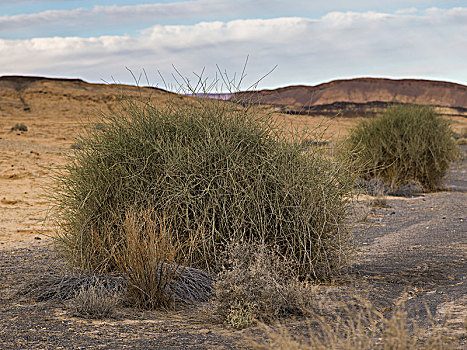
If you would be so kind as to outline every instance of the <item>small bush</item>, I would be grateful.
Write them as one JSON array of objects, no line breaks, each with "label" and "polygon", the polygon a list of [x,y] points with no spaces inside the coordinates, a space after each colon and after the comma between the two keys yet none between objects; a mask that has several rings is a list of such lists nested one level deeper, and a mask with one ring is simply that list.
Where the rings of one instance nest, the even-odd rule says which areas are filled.
[{"label": "small bush", "polygon": [[75,294],[74,298],[71,300],[70,305],[74,315],[87,318],[93,318],[98,319],[111,317],[114,315],[120,299],[120,297],[117,293],[113,293],[107,289],[102,285],[96,284],[92,284],[87,286],[82,285],[78,291]]},{"label": "small bush", "polygon": [[381,179],[391,188],[396,189],[410,182],[417,182],[427,191],[436,190],[440,184],[451,162],[456,159],[458,151],[448,121],[438,116],[432,107],[409,105],[403,105],[388,108],[385,113],[376,119],[361,121],[351,132],[346,144],[347,154],[361,165],[360,170],[360,176],[364,179]]},{"label": "small bush", "polygon": [[291,265],[265,246],[248,245],[235,242],[229,245],[225,253],[225,268],[218,276],[215,284],[216,296],[215,302],[217,313],[226,323],[235,328],[246,328],[258,320],[266,322],[270,322],[283,316],[300,315],[308,308],[313,299],[312,287],[298,281]]},{"label": "small bush", "polygon": [[27,132],[28,130],[27,126],[23,123],[18,123],[16,124],[9,130],[14,131],[20,131]]},{"label": "small bush", "polygon": [[81,148],[75,151],[68,166],[57,177],[57,185],[54,191],[57,218],[60,229],[57,243],[72,265],[89,270],[103,272],[118,269],[120,265],[115,258],[115,251],[126,244],[125,222],[129,208],[150,208],[155,212],[164,214],[182,247],[175,259],[208,271],[216,271],[219,265],[219,254],[230,240],[261,243],[278,248],[280,253],[294,264],[294,268],[304,276],[315,278],[327,278],[344,264],[348,241],[348,231],[346,227],[347,209],[352,182],[345,171],[322,155],[319,150],[304,152],[299,142],[291,142],[267,116],[253,115],[249,109],[221,101],[212,101],[200,99],[173,100],[166,105],[154,105],[148,102],[130,101],[123,104],[120,112],[103,116],[98,129],[90,127],[79,141]]}]

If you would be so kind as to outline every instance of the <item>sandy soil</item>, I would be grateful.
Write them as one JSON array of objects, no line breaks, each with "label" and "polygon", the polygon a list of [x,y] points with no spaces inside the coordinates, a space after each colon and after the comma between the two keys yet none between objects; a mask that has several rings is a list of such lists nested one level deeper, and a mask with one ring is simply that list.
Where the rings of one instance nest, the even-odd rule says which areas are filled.
[{"label": "sandy soil", "polygon": [[4,130],[15,125],[15,121],[2,119],[1,122],[0,145],[0,244],[2,248],[25,246],[36,240],[47,241],[49,236],[52,232],[51,224],[44,222],[51,202],[46,196],[46,187],[51,184],[51,174],[53,170],[64,164],[66,155],[70,150],[70,146],[73,141],[69,135],[73,127],[70,123],[57,121],[53,124],[36,122],[27,120],[20,120],[28,126],[29,132],[12,132]]},{"label": "sandy soil", "polygon": [[[52,182],[53,173],[67,162],[67,155],[73,152],[71,146],[85,125],[96,119],[92,117],[93,112],[87,109],[88,115],[81,115],[82,111],[75,109],[78,116],[73,119],[73,114],[54,111],[47,115],[41,111],[38,116],[28,113],[14,111],[10,114],[1,115],[0,121],[0,248],[27,247],[31,242],[39,243],[48,241],[48,237],[53,233],[53,223],[46,220],[51,203],[47,193],[47,188]],[[335,139],[345,134],[349,127],[356,124],[358,119],[296,116],[291,116],[280,114],[274,114],[278,121],[286,128],[297,128],[301,130],[316,131],[317,135],[323,134],[325,139]],[[28,128],[27,132],[9,130],[17,123],[24,123]]]},{"label": "sandy soil", "polygon": [[[239,348],[245,334],[252,331],[234,331],[212,321],[202,309],[189,308],[172,313],[122,310],[116,319],[97,321],[84,320],[70,315],[64,305],[49,303],[35,303],[27,299],[11,299],[21,282],[33,277],[57,263],[50,245],[54,224],[46,219],[51,203],[45,188],[51,184],[53,169],[64,165],[81,123],[67,114],[52,113],[50,118],[38,118],[29,112],[20,115],[4,114],[0,120],[0,349],[38,348],[49,349],[94,348],[114,349],[119,348],[163,349],[196,348]],[[369,198],[360,200],[356,229],[359,234],[360,256],[350,271],[353,282],[368,291],[370,298],[383,307],[392,307],[397,299],[404,293],[410,312],[427,322],[425,304],[436,318],[440,319],[449,314],[457,332],[465,337],[464,323],[467,316],[467,274],[466,159],[452,169],[446,183],[446,191],[422,195],[414,198],[387,197],[387,208],[368,207]],[[300,127],[313,127],[321,119],[295,115],[291,120]],[[334,135],[342,133],[356,121],[343,118],[329,130]],[[13,132],[9,129],[20,121],[28,126],[28,132]],[[465,119],[455,120],[461,130],[467,123]]]}]

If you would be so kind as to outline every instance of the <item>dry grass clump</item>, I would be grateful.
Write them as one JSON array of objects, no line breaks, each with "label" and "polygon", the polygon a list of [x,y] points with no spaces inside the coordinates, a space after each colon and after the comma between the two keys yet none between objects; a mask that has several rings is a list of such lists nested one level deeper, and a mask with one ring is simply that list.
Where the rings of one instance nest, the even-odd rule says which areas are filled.
[{"label": "dry grass clump", "polygon": [[244,328],[253,324],[257,321],[270,322],[284,316],[301,315],[308,309],[312,302],[313,288],[305,283],[297,281],[292,265],[263,245],[251,245],[235,242],[229,245],[225,253],[225,267],[217,277],[215,285],[216,296],[215,303],[217,313],[225,323],[235,328]]},{"label": "dry grass clump", "polygon": [[[128,286],[126,296],[128,303],[146,309],[153,309],[159,307],[171,307],[175,301],[174,296],[175,286],[183,271],[183,265],[179,264],[177,259],[180,248],[180,244],[174,236],[170,225],[165,216],[157,214],[151,210],[147,209],[138,211],[130,210],[126,213],[121,240],[121,245],[117,245],[112,255],[119,270],[125,274]],[[109,232],[107,238],[113,233]]]},{"label": "dry grass clump", "polygon": [[346,307],[344,312],[325,316],[316,314],[310,320],[306,332],[296,332],[284,325],[269,326],[261,324],[266,336],[265,341],[249,340],[254,349],[313,350],[339,349],[344,350],[413,350],[417,349],[436,350],[447,350],[456,348],[456,339],[448,335],[446,329],[433,324],[428,331],[419,328],[416,322],[407,318],[407,314],[402,304],[398,305],[389,317],[383,316],[370,302],[362,300],[358,308],[352,307]]},{"label": "dry grass clump", "polygon": [[83,284],[80,289],[76,292],[74,297],[69,304],[69,306],[72,310],[74,315],[87,318],[101,319],[114,316],[118,305],[121,299],[119,293],[110,291],[104,286],[97,284],[92,284],[86,287]]},{"label": "dry grass clump", "polygon": [[412,105],[401,105],[388,108],[384,114],[375,119],[362,121],[352,130],[346,143],[348,156],[360,163],[360,175],[364,180],[375,179],[381,179],[392,189],[396,189],[408,183],[413,182],[420,184],[424,190],[431,191],[438,188],[451,162],[457,158],[458,150],[448,121],[438,116],[432,107]]},{"label": "dry grass clump", "polygon": [[[348,231],[346,227],[348,199],[352,189],[352,181],[338,164],[331,162],[317,150],[304,152],[299,142],[291,142],[273,122],[265,117],[252,114],[248,109],[225,102],[194,99],[189,103],[181,104],[178,100],[163,106],[153,105],[147,101],[127,102],[119,112],[103,116],[98,128],[90,127],[80,141],[80,148],[75,151],[68,166],[57,177],[55,192],[57,222],[60,228],[57,243],[72,265],[85,270],[103,272],[124,269],[138,279],[142,279],[141,274],[157,274],[162,265],[152,265],[153,271],[137,271],[123,264],[121,253],[139,259],[130,241],[134,239],[128,232],[128,211],[137,208],[150,208],[156,213],[164,213],[166,222],[170,223],[170,237],[176,241],[175,261],[210,271],[217,271],[219,264],[219,254],[230,240],[263,243],[269,246],[276,246],[280,254],[286,258],[303,277],[327,278],[342,266],[348,246]],[[152,254],[149,241],[139,247],[147,257]],[[175,271],[168,271],[174,278],[179,274]]]},{"label": "dry grass clump", "polygon": [[[109,249],[109,257],[115,261],[117,271],[124,276],[125,284],[125,302],[131,305],[146,309],[154,309],[160,307],[172,307],[175,302],[206,301],[212,295],[213,289],[211,276],[203,271],[185,266],[186,260],[181,256],[182,244],[174,233],[170,222],[164,214],[159,215],[152,209],[129,209],[125,215],[120,240],[112,241],[114,233],[111,229],[116,223],[110,223],[110,228],[101,235],[93,234],[90,250],[95,252],[96,256],[104,250]],[[185,250],[190,252],[190,246]],[[114,242],[111,246],[107,242]]]}]

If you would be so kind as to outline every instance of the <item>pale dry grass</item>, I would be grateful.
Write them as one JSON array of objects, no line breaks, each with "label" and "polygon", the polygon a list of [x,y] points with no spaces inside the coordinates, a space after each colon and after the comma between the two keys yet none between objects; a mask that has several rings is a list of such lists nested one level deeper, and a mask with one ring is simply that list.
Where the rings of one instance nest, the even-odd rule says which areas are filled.
[{"label": "pale dry grass", "polygon": [[292,263],[284,259],[272,248],[261,244],[257,245],[234,241],[228,246],[224,256],[224,269],[217,276],[215,285],[216,297],[214,301],[216,312],[226,324],[234,328],[246,328],[258,322],[273,322],[277,319],[293,315],[306,315],[317,302],[315,295],[316,286],[304,281],[300,281]]},{"label": "pale dry grass", "polygon": [[282,324],[271,326],[260,324],[266,338],[261,341],[250,338],[250,345],[255,349],[308,350],[325,350],[329,349],[350,350],[414,350],[418,349],[435,350],[446,350],[459,348],[459,340],[450,335],[448,330],[442,326],[432,323],[429,329],[422,329],[415,321],[408,318],[403,304],[398,304],[390,316],[383,315],[369,301],[361,300],[358,308],[346,306],[342,312],[334,312],[330,315],[316,314],[308,320],[308,324],[305,332],[298,332]]},{"label": "pale dry grass", "polygon": [[170,222],[165,215],[159,215],[149,208],[147,209],[131,209],[127,211],[123,225],[121,244],[113,254],[118,269],[124,273],[127,279],[127,301],[132,305],[147,309],[152,309],[160,307],[171,307],[175,301],[174,297],[175,289],[174,285],[183,273],[184,266],[179,259],[181,245],[173,231]]},{"label": "pale dry grass", "polygon": [[86,286],[82,285],[78,291],[76,292],[74,297],[68,304],[74,315],[86,318],[100,319],[114,316],[117,308],[121,300],[121,295],[116,291],[108,290],[103,284],[93,284]]}]

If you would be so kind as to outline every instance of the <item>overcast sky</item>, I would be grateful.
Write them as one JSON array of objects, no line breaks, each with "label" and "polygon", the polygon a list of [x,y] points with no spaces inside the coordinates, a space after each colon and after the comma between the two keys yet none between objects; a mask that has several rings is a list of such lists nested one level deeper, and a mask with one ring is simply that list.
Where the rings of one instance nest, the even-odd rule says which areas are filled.
[{"label": "overcast sky", "polygon": [[424,0],[255,0],[193,0],[189,1],[109,0],[96,1],[80,0],[4,0],[0,0],[0,75],[32,75],[80,78],[90,82],[115,81],[126,83],[135,83],[126,66],[138,76],[144,68],[152,85],[165,87],[157,72],[161,72],[167,84],[172,84],[173,65],[192,82],[205,66],[205,76],[215,78],[216,64],[231,77],[237,72],[237,82],[247,55],[249,59],[242,87],[245,89],[277,65],[276,69],[259,83],[259,89],[301,84],[313,85],[335,79],[359,77],[418,78],[450,81],[467,85],[467,0],[453,0],[438,1]]}]

